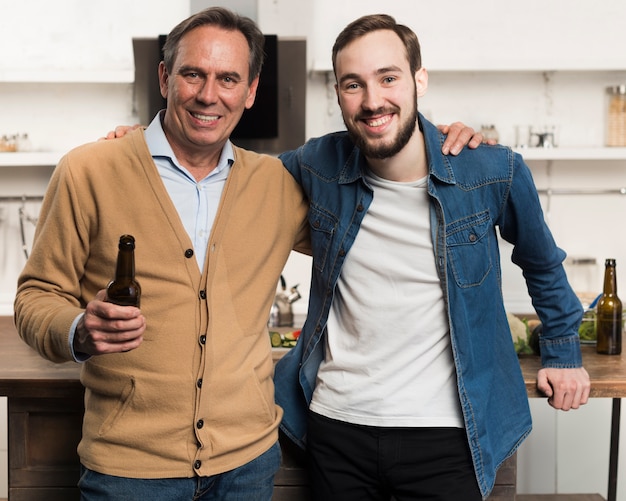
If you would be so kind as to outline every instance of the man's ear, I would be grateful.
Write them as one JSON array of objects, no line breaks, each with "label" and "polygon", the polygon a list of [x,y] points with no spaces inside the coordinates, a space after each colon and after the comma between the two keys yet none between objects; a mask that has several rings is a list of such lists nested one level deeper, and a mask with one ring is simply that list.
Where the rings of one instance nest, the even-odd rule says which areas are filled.
[{"label": "man's ear", "polygon": [[163,61],[159,63],[158,71],[159,81],[160,92],[163,98],[167,100],[168,82],[169,75]]},{"label": "man's ear", "polygon": [[260,77],[258,74],[257,77],[253,79],[251,83],[248,88],[248,95],[245,102],[245,108],[250,109],[253,105],[255,101]]},{"label": "man's ear", "polygon": [[428,86],[428,74],[426,69],[422,66],[415,74],[415,81],[416,85],[417,97],[419,98],[423,97],[426,93]]}]

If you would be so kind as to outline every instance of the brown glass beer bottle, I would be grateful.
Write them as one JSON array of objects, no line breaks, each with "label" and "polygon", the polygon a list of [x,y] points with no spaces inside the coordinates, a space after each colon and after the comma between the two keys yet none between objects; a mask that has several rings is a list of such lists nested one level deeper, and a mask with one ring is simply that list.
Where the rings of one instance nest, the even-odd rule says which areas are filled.
[{"label": "brown glass beer bottle", "polygon": [[597,330],[597,352],[601,354],[616,355],[621,353],[622,329],[622,304],[617,295],[616,270],[616,264],[615,259],[606,259],[604,280],[603,293],[597,304],[596,326]]},{"label": "brown glass beer bottle", "polygon": [[117,261],[115,277],[107,286],[107,301],[113,303],[124,306],[140,306],[141,287],[135,278],[135,262],[134,258],[135,240],[133,236],[129,235],[122,235],[119,240]]}]

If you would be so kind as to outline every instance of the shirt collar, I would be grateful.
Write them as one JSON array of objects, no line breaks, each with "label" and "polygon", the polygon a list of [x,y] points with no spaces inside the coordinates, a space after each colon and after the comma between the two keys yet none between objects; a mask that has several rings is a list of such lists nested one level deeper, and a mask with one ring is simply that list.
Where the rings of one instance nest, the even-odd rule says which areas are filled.
[{"label": "shirt collar", "polygon": [[[179,163],[167,139],[162,126],[161,115],[165,113],[162,109],[154,118],[145,131],[145,137],[148,148],[153,158],[166,158],[176,167],[188,173],[186,168]],[[217,167],[209,175],[214,175],[219,173],[234,163],[234,155],[232,143],[228,140],[223,147]]]}]

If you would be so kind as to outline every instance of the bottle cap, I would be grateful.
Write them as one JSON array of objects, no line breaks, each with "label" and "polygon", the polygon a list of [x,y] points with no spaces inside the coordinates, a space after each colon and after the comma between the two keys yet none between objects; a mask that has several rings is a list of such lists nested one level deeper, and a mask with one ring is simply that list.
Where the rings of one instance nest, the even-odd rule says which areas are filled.
[{"label": "bottle cap", "polygon": [[120,250],[125,249],[129,249],[127,248],[134,249],[135,247],[135,240],[133,236],[131,235],[122,235],[119,240],[119,244],[118,246]]}]

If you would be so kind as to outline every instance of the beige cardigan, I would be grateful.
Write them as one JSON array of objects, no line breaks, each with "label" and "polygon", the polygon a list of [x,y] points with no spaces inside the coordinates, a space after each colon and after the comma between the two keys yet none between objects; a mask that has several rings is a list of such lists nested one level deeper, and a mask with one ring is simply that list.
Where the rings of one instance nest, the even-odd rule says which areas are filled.
[{"label": "beige cardigan", "polygon": [[187,251],[193,246],[154,166],[141,129],[121,139],[83,145],[66,155],[54,171],[42,207],[31,255],[19,280],[15,309],[16,324],[21,337],[44,357],[57,363],[73,359],[67,341],[71,324],[84,307],[113,276],[119,236],[128,232],[136,237],[136,273],[142,288],[141,310],[148,322],[142,345],[132,352],[93,357],[82,366],[81,380],[86,389],[83,435],[78,449],[82,464],[101,473],[138,478],[184,477],[212,475],[240,466],[264,452],[275,442],[282,411],[274,403],[271,350],[266,325],[279,277],[292,247],[307,252],[306,214],[308,207],[299,187],[278,159],[235,148],[235,161],[228,178],[209,243],[204,274],[199,269],[195,257]]}]

